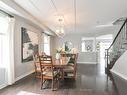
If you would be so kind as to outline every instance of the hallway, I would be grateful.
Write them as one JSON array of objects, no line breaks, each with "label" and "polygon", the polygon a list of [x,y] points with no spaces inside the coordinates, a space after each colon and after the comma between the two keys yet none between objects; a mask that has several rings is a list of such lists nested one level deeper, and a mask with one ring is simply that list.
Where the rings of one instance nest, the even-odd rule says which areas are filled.
[{"label": "hallway", "polygon": [[[118,95],[115,87],[113,86],[111,80],[107,81],[107,78],[105,74],[100,73],[99,66],[97,65],[87,65],[82,64],[78,65],[78,72],[76,81],[67,79],[63,82],[61,82],[60,89],[59,87],[58,91],[54,91],[54,92],[49,89],[40,90],[40,80],[35,80],[33,74],[17,82],[13,85],[5,88],[1,90],[0,91],[0,95]],[[22,93],[27,93],[25,94],[20,94]],[[125,94],[121,94],[119,95],[123,95]],[[34,93],[36,94],[33,94]]]}]

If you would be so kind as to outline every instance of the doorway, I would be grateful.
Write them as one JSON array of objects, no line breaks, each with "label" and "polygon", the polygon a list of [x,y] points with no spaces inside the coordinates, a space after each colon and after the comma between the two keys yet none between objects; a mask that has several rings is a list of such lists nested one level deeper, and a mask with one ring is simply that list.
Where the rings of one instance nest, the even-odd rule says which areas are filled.
[{"label": "doorway", "polygon": [[96,42],[99,43],[99,49],[98,56],[99,70],[100,73],[103,74],[105,73],[105,62],[106,64],[105,59],[105,49],[108,49],[110,46],[113,40],[113,35],[111,34],[106,35],[100,36],[96,38]]},{"label": "doorway", "polygon": [[104,74],[105,72],[105,63],[106,65],[105,61],[105,57],[106,59],[105,54],[105,49],[108,49],[110,47],[111,43],[112,42],[100,42],[100,48],[99,57],[99,61],[100,65],[99,63],[100,67],[100,73]]}]

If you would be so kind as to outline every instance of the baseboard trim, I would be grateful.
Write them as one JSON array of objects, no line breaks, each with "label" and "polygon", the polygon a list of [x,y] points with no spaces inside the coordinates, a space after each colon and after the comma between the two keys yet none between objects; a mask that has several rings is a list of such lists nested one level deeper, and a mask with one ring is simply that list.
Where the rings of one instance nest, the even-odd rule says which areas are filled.
[{"label": "baseboard trim", "polygon": [[97,64],[97,62],[79,62],[81,61],[77,62],[77,63],[82,64]]},{"label": "baseboard trim", "polygon": [[15,82],[31,74],[35,72],[33,70],[31,71],[26,73],[16,78],[15,77]]},{"label": "baseboard trim", "polygon": [[5,84],[0,85],[0,89],[4,88],[9,85],[6,84],[8,83],[3,83]]},{"label": "baseboard trim", "polygon": [[[27,73],[16,78],[15,77],[15,82],[31,74],[35,72],[34,71],[33,69],[32,71],[28,72]],[[9,84],[5,83],[1,85],[0,84],[0,89],[7,87],[8,85]]]}]

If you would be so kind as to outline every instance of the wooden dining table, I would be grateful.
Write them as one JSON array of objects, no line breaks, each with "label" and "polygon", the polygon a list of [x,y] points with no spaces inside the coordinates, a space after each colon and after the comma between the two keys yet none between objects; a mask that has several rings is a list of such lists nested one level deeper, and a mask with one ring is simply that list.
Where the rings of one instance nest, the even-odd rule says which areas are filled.
[{"label": "wooden dining table", "polygon": [[53,64],[48,64],[48,61],[46,64],[46,62],[41,65],[45,66],[48,66],[53,65],[53,67],[59,67],[57,68],[67,66],[70,59],[70,57],[64,57],[66,58],[54,59],[53,60]]},{"label": "wooden dining table", "polygon": [[64,57],[66,58],[54,59],[53,62],[53,66],[56,67],[62,67],[67,66],[70,59],[70,57]]}]

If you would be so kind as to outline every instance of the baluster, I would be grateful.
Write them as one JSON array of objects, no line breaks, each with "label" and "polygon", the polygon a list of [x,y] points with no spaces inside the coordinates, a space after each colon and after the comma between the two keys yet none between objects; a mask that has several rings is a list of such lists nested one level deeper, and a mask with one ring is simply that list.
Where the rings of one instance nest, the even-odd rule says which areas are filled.
[{"label": "baluster", "polygon": [[123,34],[123,39],[121,40],[125,41],[126,39],[126,34],[125,29],[126,27],[124,25],[124,31],[122,32]]},{"label": "baluster", "polygon": [[127,39],[127,21],[125,24],[125,31],[126,41]]}]

